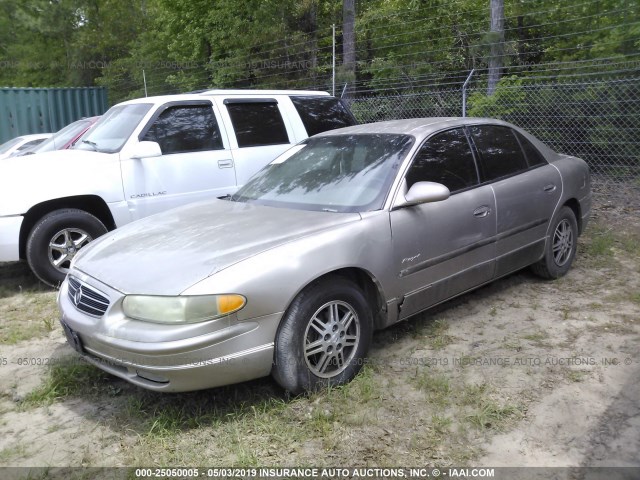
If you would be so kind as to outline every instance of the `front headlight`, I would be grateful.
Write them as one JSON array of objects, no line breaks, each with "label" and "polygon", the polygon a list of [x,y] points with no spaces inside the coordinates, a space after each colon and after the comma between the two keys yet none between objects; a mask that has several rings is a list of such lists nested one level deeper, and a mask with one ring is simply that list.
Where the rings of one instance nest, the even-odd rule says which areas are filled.
[{"label": "front headlight", "polygon": [[151,322],[169,324],[197,323],[230,314],[243,308],[246,303],[245,296],[234,294],[224,294],[222,295],[183,296],[150,296],[134,295],[126,296],[123,302],[123,310],[126,316],[134,319]]}]

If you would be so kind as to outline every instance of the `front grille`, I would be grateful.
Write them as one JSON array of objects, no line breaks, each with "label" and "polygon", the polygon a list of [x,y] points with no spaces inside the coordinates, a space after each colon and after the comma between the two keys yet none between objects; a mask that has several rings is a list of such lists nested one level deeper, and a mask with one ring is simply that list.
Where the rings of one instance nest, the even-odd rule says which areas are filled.
[{"label": "front grille", "polygon": [[110,303],[108,297],[97,290],[80,281],[73,276],[69,276],[68,281],[68,295],[71,302],[75,305],[77,309],[92,316],[101,317],[106,311]]}]

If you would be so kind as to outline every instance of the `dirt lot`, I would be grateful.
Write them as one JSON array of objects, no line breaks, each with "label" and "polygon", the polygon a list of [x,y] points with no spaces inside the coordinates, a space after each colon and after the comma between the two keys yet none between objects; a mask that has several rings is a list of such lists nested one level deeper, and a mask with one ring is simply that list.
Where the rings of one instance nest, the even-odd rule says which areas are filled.
[{"label": "dirt lot", "polygon": [[304,398],[288,399],[270,379],[196,393],[163,395],[142,391],[77,360],[65,342],[57,318],[54,293],[36,282],[23,264],[0,264],[0,466],[420,466],[640,466],[640,227],[638,213],[600,207],[580,243],[578,256],[569,276],[554,282],[541,281],[525,270],[376,335],[368,366],[350,385]]}]

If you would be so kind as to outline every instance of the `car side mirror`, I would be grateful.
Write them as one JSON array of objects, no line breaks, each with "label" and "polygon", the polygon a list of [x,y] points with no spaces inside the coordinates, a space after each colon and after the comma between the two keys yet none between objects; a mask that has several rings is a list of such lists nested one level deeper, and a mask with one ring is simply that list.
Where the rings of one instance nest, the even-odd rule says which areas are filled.
[{"label": "car side mirror", "polygon": [[439,183],[423,181],[425,182],[417,182],[411,186],[407,192],[403,195],[399,195],[396,201],[395,208],[401,207],[441,201],[448,199],[450,195],[449,189],[445,186]]},{"label": "car side mirror", "polygon": [[157,142],[147,141],[141,141],[136,145],[134,146],[132,151],[131,158],[136,159],[141,159],[161,156],[162,154],[161,148]]}]

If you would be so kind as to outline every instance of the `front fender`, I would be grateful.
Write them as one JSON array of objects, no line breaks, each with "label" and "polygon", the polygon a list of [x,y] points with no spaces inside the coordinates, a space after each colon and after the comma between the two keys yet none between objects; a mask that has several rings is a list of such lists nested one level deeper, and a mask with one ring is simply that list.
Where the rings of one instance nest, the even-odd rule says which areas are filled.
[{"label": "front fender", "polygon": [[0,163],[0,216],[19,215],[26,213],[32,206],[56,199],[86,195],[97,195],[108,203],[123,201],[122,182],[118,154],[106,154],[95,152],[68,150],[62,150],[29,156],[9,158]]},{"label": "front fender", "polygon": [[370,273],[377,281],[383,292],[392,291],[393,273],[390,263],[391,235],[388,212],[381,211],[366,216],[360,221],[334,227],[274,248],[222,270],[186,290],[183,294],[196,295],[215,293],[238,293],[247,297],[247,305],[237,314],[240,321],[271,314],[284,312],[299,292],[316,279],[337,270],[356,267]]}]

